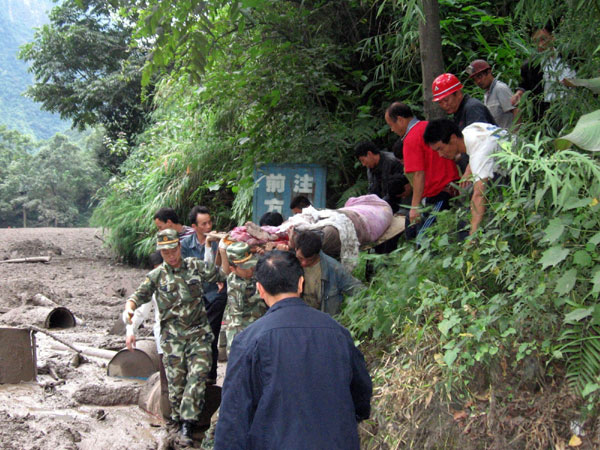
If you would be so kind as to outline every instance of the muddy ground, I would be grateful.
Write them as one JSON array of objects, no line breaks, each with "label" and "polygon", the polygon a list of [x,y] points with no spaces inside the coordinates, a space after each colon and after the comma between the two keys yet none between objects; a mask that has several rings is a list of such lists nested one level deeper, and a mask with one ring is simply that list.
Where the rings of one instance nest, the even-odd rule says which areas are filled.
[{"label": "muddy ground", "polygon": [[[50,255],[52,259],[47,263],[0,264],[0,327],[15,326],[28,320],[27,313],[15,314],[15,308],[30,302],[36,294],[41,294],[74,313],[80,321],[74,328],[51,331],[58,337],[74,345],[112,350],[118,350],[124,347],[124,334],[111,334],[111,330],[121,314],[126,298],[142,280],[147,270],[130,267],[119,263],[103,245],[101,230],[90,228],[71,229],[63,228],[34,228],[28,229],[0,229],[0,261],[15,258]],[[147,413],[136,405],[102,406],[103,399],[98,397],[98,405],[83,404],[76,400],[83,387],[92,385],[115,388],[138,386],[144,381],[108,377],[106,373],[107,359],[88,356],[89,362],[77,366],[72,360],[74,352],[60,345],[54,338],[36,332],[38,373],[36,381],[0,385],[0,441],[2,449],[36,450],[79,449],[119,449],[142,450],[158,448],[164,437],[160,419]],[[139,333],[150,337],[151,325]],[[220,379],[224,370],[220,366]]]}]

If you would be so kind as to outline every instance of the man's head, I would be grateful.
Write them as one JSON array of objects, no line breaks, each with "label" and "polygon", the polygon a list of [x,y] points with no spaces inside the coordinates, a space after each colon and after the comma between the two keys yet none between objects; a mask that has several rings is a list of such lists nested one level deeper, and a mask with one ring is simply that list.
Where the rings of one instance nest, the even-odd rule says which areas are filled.
[{"label": "man's head", "polygon": [[176,268],[181,265],[181,252],[178,234],[174,229],[165,229],[157,233],[157,244],[156,248],[160,253],[164,261],[171,266]]},{"label": "man's head", "polygon": [[298,260],[293,253],[273,250],[260,257],[256,266],[256,270],[255,274],[257,281],[257,287],[261,296],[269,307],[277,301],[289,296],[299,296],[302,291],[302,284],[304,280],[302,268]]},{"label": "man's head", "polygon": [[536,46],[538,52],[542,52],[550,48],[552,48],[553,44],[554,38],[552,34],[551,26],[547,25],[535,31],[532,36],[532,40]]},{"label": "man's head", "polygon": [[154,222],[160,232],[165,229],[175,229],[175,226],[180,224],[178,216],[174,209],[170,208],[160,208],[155,214],[153,218]]},{"label": "man's head", "polygon": [[292,210],[293,214],[298,214],[302,212],[302,209],[312,205],[311,204],[310,200],[305,196],[303,195],[299,195],[294,197],[291,201],[290,206],[291,211]]},{"label": "man's head", "polygon": [[300,262],[301,266],[304,268],[313,266],[319,262],[320,258],[319,253],[322,247],[322,242],[320,236],[313,232],[309,231],[305,231],[298,234],[294,237],[294,247],[296,250],[296,256]]},{"label": "man's head", "polygon": [[202,236],[208,233],[212,230],[212,220],[209,211],[206,207],[202,206],[194,206],[189,214],[189,220],[197,235]]},{"label": "man's head", "polygon": [[271,212],[267,212],[260,218],[259,223],[260,226],[272,226],[276,227],[282,224],[284,220],[282,215],[278,212],[274,211],[269,211]]},{"label": "man's head", "polygon": [[226,251],[227,257],[230,267],[234,273],[243,278],[247,279],[252,277],[257,261],[256,257],[251,251],[250,246],[244,242],[234,242],[227,247]]},{"label": "man's head", "polygon": [[390,128],[390,130],[402,138],[406,133],[406,131],[411,120],[413,119],[414,115],[410,107],[400,102],[394,102],[386,109],[385,116],[385,120]]},{"label": "man's head", "polygon": [[462,84],[455,75],[448,73],[440,75],[434,80],[432,85],[433,101],[438,103],[442,110],[443,110],[448,114],[453,114],[457,112],[464,97],[462,90],[463,86]]},{"label": "man's head", "polygon": [[367,167],[368,169],[372,169],[376,168],[379,163],[380,159],[380,152],[377,148],[374,143],[370,142],[362,142],[357,144],[354,150],[356,156],[364,167]]},{"label": "man's head", "polygon": [[491,66],[486,61],[481,59],[478,59],[471,62],[471,64],[467,67],[466,71],[469,75],[469,76],[481,89],[488,90],[492,83],[494,79]]},{"label": "man's head", "polygon": [[426,144],[428,145],[441,156],[447,159],[456,160],[460,153],[464,153],[464,141],[462,133],[454,122],[447,119],[434,120],[429,122],[425,130],[423,137]]}]

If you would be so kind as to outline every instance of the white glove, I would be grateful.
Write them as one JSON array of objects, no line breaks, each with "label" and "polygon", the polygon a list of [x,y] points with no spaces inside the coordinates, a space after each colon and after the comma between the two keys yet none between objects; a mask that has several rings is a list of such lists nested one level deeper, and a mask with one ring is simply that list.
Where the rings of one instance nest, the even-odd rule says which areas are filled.
[{"label": "white glove", "polygon": [[128,301],[126,304],[125,309],[122,316],[123,321],[126,325],[132,323],[132,319],[135,310],[133,309]]}]

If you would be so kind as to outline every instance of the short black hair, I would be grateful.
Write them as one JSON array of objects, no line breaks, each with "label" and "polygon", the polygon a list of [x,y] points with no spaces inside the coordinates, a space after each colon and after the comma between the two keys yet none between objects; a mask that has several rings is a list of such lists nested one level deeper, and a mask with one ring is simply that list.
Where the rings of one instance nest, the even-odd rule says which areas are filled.
[{"label": "short black hair", "polygon": [[398,117],[409,118],[414,117],[412,109],[407,105],[403,103],[399,102],[393,102],[386,110],[386,114],[395,122]]},{"label": "short black hair", "polygon": [[166,207],[164,208],[160,208],[154,215],[153,219],[157,219],[166,223],[169,219],[175,224],[180,224],[179,218],[175,210],[171,208]]},{"label": "short black hair", "polygon": [[310,201],[306,196],[302,195],[297,195],[291,200],[289,208],[293,210],[293,209],[298,208],[303,209],[309,206],[311,206],[311,202]]},{"label": "short black hair", "polygon": [[356,145],[354,149],[355,157],[360,158],[358,157],[366,156],[369,151],[374,154],[379,154],[380,152],[373,142],[369,141],[365,141],[360,143]]},{"label": "short black hair", "polygon": [[284,220],[282,215],[279,212],[273,211],[267,212],[260,218],[259,223],[260,226],[274,226],[276,227],[282,224]]},{"label": "short black hair", "polygon": [[305,231],[300,233],[294,237],[294,246],[296,250],[301,250],[302,254],[305,258],[309,258],[319,253],[322,247],[322,242],[321,237],[317,234],[313,232],[309,231]]},{"label": "short black hair", "polygon": [[150,264],[154,267],[160,265],[163,261],[162,255],[161,255],[160,251],[155,251],[154,253],[150,254],[149,258]]},{"label": "short black hair", "polygon": [[282,293],[296,293],[298,288],[298,283],[301,276],[303,276],[303,270],[298,259],[292,252],[286,252],[277,250],[273,250],[262,255],[257,262],[255,274],[256,280],[261,284],[268,294],[275,296]]},{"label": "short black hair", "polygon": [[429,145],[436,143],[440,141],[446,144],[449,143],[451,136],[455,135],[459,138],[464,137],[458,127],[453,121],[446,119],[437,119],[429,122],[424,132],[423,138],[426,144]]},{"label": "short black hair", "polygon": [[198,214],[207,214],[211,215],[207,207],[203,206],[195,205],[192,209],[189,214],[188,218],[190,222],[190,224],[196,224],[196,219]]},{"label": "short black hair", "polygon": [[402,138],[398,138],[394,143],[391,148],[392,153],[393,153],[396,158],[402,161],[404,160],[403,151],[403,140]]}]

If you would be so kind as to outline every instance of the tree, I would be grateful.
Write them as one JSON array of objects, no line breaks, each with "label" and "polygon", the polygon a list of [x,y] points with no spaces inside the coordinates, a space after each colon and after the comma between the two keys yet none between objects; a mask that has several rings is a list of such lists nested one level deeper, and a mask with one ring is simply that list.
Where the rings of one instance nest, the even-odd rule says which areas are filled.
[{"label": "tree", "polygon": [[[74,126],[82,129],[89,125],[103,125],[110,139],[124,138],[131,144],[137,134],[143,130],[149,110],[149,102],[142,100],[141,71],[146,55],[143,49],[131,45],[132,28],[129,22],[119,19],[117,11],[109,0],[66,0],[50,12],[50,24],[41,27],[36,33],[33,41],[23,46],[20,57],[31,64],[30,69],[35,78],[35,84],[28,89],[27,95],[41,104],[43,109],[59,113],[62,118],[72,120]],[[114,169],[122,160],[124,156],[116,156],[105,150],[101,160],[103,165]]]},{"label": "tree", "polygon": [[445,116],[444,112],[432,101],[432,93],[431,88],[433,80],[439,75],[444,73],[444,64],[442,52],[442,43],[440,27],[439,9],[438,0],[422,0],[423,12],[423,19],[419,21],[419,37],[423,85],[424,107],[425,116],[430,120],[441,118]]}]

